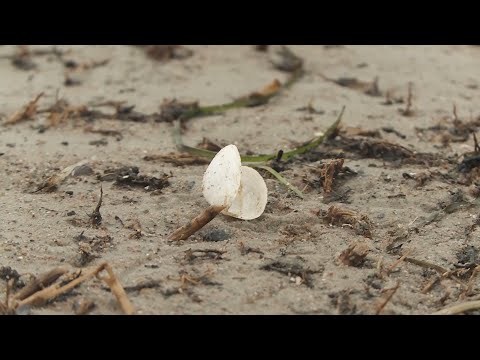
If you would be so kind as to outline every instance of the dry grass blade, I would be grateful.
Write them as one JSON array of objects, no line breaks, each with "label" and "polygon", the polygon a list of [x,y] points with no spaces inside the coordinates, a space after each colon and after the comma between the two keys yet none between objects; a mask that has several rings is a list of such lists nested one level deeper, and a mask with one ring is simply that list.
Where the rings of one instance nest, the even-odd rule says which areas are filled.
[{"label": "dry grass blade", "polygon": [[398,281],[395,287],[391,289],[389,289],[390,293],[387,296],[380,304],[376,311],[375,310],[375,315],[379,315],[390,301],[394,295],[397,291],[400,286],[400,282]]},{"label": "dry grass blade", "polygon": [[464,312],[476,310],[480,309],[480,300],[475,300],[477,301],[472,301],[459,304],[447,307],[441,310],[434,313],[432,314],[435,315],[456,315],[464,313]]},{"label": "dry grass blade", "polygon": [[388,275],[403,262],[404,262],[407,257],[413,252],[413,249],[411,249],[409,250],[387,269],[386,274]]}]

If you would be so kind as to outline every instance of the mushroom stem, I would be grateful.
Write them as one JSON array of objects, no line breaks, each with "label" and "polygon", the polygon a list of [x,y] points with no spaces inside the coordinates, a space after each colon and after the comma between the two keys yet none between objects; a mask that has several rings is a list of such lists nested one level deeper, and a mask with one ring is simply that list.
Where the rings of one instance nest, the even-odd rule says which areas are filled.
[{"label": "mushroom stem", "polygon": [[221,212],[227,207],[222,205],[223,206],[214,205],[206,209],[199,215],[192,220],[187,224],[174,231],[173,233],[169,235],[168,240],[172,241],[176,241],[185,240],[195,233],[201,229],[211,221]]}]

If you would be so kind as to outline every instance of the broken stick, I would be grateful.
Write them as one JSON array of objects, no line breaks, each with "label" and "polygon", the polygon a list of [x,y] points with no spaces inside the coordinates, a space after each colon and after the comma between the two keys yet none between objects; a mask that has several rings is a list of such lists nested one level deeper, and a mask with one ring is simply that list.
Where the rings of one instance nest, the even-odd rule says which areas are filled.
[{"label": "broken stick", "polygon": [[187,224],[181,227],[169,235],[168,240],[172,241],[176,241],[185,240],[198,231],[206,225],[211,221],[222,211],[227,207],[223,206],[214,206],[209,207],[198,216],[196,217]]}]

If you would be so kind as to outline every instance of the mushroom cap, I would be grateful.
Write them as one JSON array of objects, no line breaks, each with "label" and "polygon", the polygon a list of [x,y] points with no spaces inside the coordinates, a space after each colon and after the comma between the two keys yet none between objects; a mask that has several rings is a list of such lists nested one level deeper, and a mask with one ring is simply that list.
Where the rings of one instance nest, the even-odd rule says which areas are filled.
[{"label": "mushroom cap", "polygon": [[267,187],[263,178],[255,169],[245,166],[241,166],[241,180],[238,192],[231,206],[222,212],[227,215],[244,220],[252,220],[260,217],[263,213],[267,204],[268,192]]},{"label": "mushroom cap", "polygon": [[235,145],[228,145],[218,152],[209,165],[204,174],[202,187],[204,197],[210,205],[223,206],[230,207],[238,193],[242,176],[241,167],[241,158],[238,150]]}]

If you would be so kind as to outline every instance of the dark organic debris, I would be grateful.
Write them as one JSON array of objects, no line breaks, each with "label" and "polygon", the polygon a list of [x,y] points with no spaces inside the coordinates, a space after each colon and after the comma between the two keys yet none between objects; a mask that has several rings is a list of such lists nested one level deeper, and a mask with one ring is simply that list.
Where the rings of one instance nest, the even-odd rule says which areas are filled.
[{"label": "dark organic debris", "polygon": [[108,141],[105,139],[101,139],[99,140],[93,140],[89,142],[89,145],[95,146],[97,147],[102,146],[106,146],[108,145]]},{"label": "dark organic debris", "polygon": [[197,249],[195,250],[189,249],[185,251],[184,260],[188,263],[192,263],[197,260],[199,259],[203,260],[207,259],[216,260],[223,260],[222,254],[223,255],[227,252],[213,249]]},{"label": "dark organic debris", "polygon": [[333,79],[323,75],[320,76],[327,81],[334,83],[342,87],[350,88],[350,89],[362,92],[367,95],[377,97],[382,96],[383,94],[380,89],[378,83],[379,80],[377,76],[373,81],[369,82],[362,81],[354,77],[341,77],[337,79]]},{"label": "dark organic debris", "polygon": [[367,244],[363,242],[355,242],[350,244],[348,248],[343,251],[342,252],[339,257],[339,261],[343,264],[349,266],[356,267],[360,267],[364,264],[366,256],[367,256],[370,250]]},{"label": "dark organic debris", "polygon": [[224,147],[219,145],[218,145],[209,139],[205,137],[201,140],[203,141],[197,145],[197,148],[218,152],[219,151]]},{"label": "dark organic debris", "polygon": [[123,167],[119,169],[113,170],[107,170],[104,176],[99,176],[100,181],[111,181],[115,180],[114,185],[120,187],[140,187],[147,191],[159,191],[170,185],[170,182],[167,180],[172,176],[165,174],[161,177],[163,178],[150,177],[142,175],[139,175],[139,168],[135,166],[131,167]]},{"label": "dark organic debris", "polygon": [[311,102],[306,106],[304,106],[296,109],[296,111],[308,112],[306,113],[311,114],[321,115],[325,114],[325,111],[323,110],[314,108],[312,102]]},{"label": "dark organic debris", "polygon": [[416,187],[420,187],[424,185],[429,181],[432,180],[434,174],[429,171],[425,171],[427,172],[411,173],[403,173],[402,176],[406,179],[410,179],[415,180],[416,184]]},{"label": "dark organic debris", "polygon": [[13,280],[12,289],[13,290],[17,290],[25,286],[25,283],[20,279],[21,275],[14,269],[10,268],[12,267],[6,266],[7,267],[2,266],[1,268],[0,266],[0,279],[9,282],[7,281]]},{"label": "dark organic debris", "polygon": [[408,92],[406,108],[404,109],[399,109],[399,111],[402,115],[406,117],[410,117],[415,115],[415,111],[412,109],[413,103],[413,84],[411,83],[409,83],[408,88]]},{"label": "dark organic debris", "polygon": [[231,234],[227,231],[222,229],[213,229],[215,230],[210,230],[206,232],[206,233],[203,237],[204,241],[211,242],[216,242],[223,241],[227,240],[231,238]]},{"label": "dark organic debris", "polygon": [[142,281],[135,285],[129,286],[125,286],[124,290],[128,293],[133,292],[138,292],[144,289],[150,289],[161,288],[162,286],[162,281],[158,280],[153,280],[149,279],[149,280]]},{"label": "dark organic debris", "polygon": [[319,212],[319,214],[328,224],[332,225],[343,226],[347,226],[353,228],[356,234],[361,235],[368,238],[372,238],[373,224],[366,215],[361,215],[354,211],[334,206],[332,206],[325,212]]},{"label": "dark organic debris", "polygon": [[344,178],[349,175],[356,175],[356,172],[347,167],[344,167],[344,159],[343,158],[339,159],[335,159],[331,160],[321,163],[318,167],[312,168],[311,173],[318,177],[312,181],[305,180],[314,187],[317,182],[320,187],[322,187],[325,194],[330,194],[333,190],[333,185],[335,180],[340,177]]},{"label": "dark organic debris", "polygon": [[277,69],[285,72],[292,73],[302,69],[304,61],[290,50],[287,46],[282,46],[274,53],[275,57],[271,60],[273,64]]},{"label": "dark organic debris", "polygon": [[240,242],[239,245],[239,249],[242,256],[244,256],[250,253],[256,253],[260,255],[260,259],[264,257],[264,252],[259,249],[254,248],[246,246],[245,245],[243,242]]},{"label": "dark organic debris", "polygon": [[99,134],[106,136],[110,136],[115,137],[117,141],[119,141],[123,139],[123,136],[121,132],[116,130],[106,129],[96,129],[91,126],[88,126],[84,128],[84,132],[90,133]]},{"label": "dark organic debris", "polygon": [[471,183],[473,180],[478,178],[480,165],[480,147],[477,140],[475,133],[473,133],[474,141],[474,151],[464,154],[461,162],[458,167],[458,171],[462,173],[470,173],[468,177]]},{"label": "dark organic debris", "polygon": [[[474,134],[480,127],[480,117],[474,120],[466,121],[462,121],[458,116],[455,104],[453,107],[453,118],[449,117],[436,125],[425,128],[416,128],[417,135],[423,139],[425,134],[431,134],[433,135],[426,138],[430,141],[441,141],[442,146],[446,147],[451,143],[468,141],[470,134]],[[447,123],[444,123],[446,119]]]},{"label": "dark organic debris", "polygon": [[162,104],[160,108],[161,111],[159,116],[154,120],[157,122],[172,122],[176,120],[186,120],[193,117],[197,116],[201,113],[201,109],[199,106],[198,102],[185,103],[179,102],[175,99],[171,100],[165,100]]},{"label": "dark organic debris", "polygon": [[473,268],[479,265],[480,265],[480,262],[479,251],[476,247],[469,245],[468,245],[463,248],[459,250],[456,254],[458,261],[455,265],[456,267],[463,268]]},{"label": "dark organic debris", "polygon": [[337,314],[342,315],[353,315],[357,313],[357,307],[352,301],[350,297],[351,290],[342,290],[338,292],[328,294],[332,304],[336,308]]},{"label": "dark organic debris", "polygon": [[280,260],[270,262],[260,268],[261,270],[278,272],[282,274],[286,275],[290,277],[295,276],[300,277],[302,282],[309,288],[313,288],[313,280],[311,275],[314,274],[323,272],[323,268],[321,269],[313,270],[309,268],[305,268],[298,260],[292,261]]},{"label": "dark organic debris", "polygon": [[404,101],[403,97],[393,97],[391,91],[387,91],[385,95],[385,100],[382,104],[382,105],[389,106],[395,104],[403,104],[404,102]]},{"label": "dark organic debris", "polygon": [[37,68],[37,64],[33,61],[33,57],[36,56],[54,55],[57,58],[61,59],[65,52],[61,51],[55,46],[49,49],[37,49],[31,50],[28,46],[24,45],[18,45],[14,54],[0,57],[1,58],[11,59],[10,60],[13,66],[20,70],[26,71],[33,70]]},{"label": "dark organic debris", "polygon": [[263,52],[267,52],[269,47],[269,45],[255,45],[254,48],[256,51]]},{"label": "dark organic debris", "polygon": [[205,165],[210,163],[210,159],[200,157],[187,153],[172,153],[168,154],[162,154],[148,155],[143,158],[144,161],[156,161],[168,163],[173,164],[177,166],[186,166],[201,165]]},{"label": "dark organic debris", "polygon": [[113,239],[110,235],[101,236],[97,236],[90,238],[83,236],[83,232],[81,236],[76,238],[76,240],[78,243],[78,253],[76,257],[72,261],[75,266],[79,267],[83,267],[87,265],[95,259],[100,258],[105,249],[113,247]]},{"label": "dark organic debris", "polygon": [[386,132],[387,133],[392,133],[401,138],[402,139],[406,139],[406,135],[403,134],[398,131],[392,127],[382,127],[382,131]]},{"label": "dark organic debris", "polygon": [[165,61],[175,59],[185,59],[193,55],[193,51],[184,47],[181,45],[139,45],[143,47],[148,57],[154,60],[159,61]]},{"label": "dark organic debris", "polygon": [[93,227],[97,227],[101,225],[102,221],[102,217],[100,211],[101,205],[102,207],[103,195],[103,188],[101,185],[100,193],[100,197],[97,205],[93,212],[89,215],[91,220],[92,225]]}]

